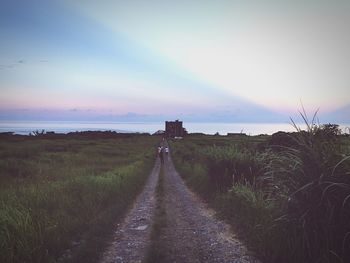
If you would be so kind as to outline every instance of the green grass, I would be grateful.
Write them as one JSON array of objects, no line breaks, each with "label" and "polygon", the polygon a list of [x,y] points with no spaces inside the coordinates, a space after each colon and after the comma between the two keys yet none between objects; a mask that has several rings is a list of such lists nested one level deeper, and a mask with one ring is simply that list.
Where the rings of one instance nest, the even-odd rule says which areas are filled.
[{"label": "green grass", "polygon": [[232,138],[225,136],[189,136],[181,141],[171,141],[172,155],[177,168],[189,186],[197,192],[215,208],[221,216],[230,222],[238,231],[243,239],[256,251],[260,258],[267,262],[350,262],[350,161],[349,154],[350,138],[344,135],[340,135],[336,125],[317,125],[305,118],[308,125],[307,131],[301,131],[297,126],[294,134],[279,133],[272,136],[236,137]]},{"label": "green grass", "polygon": [[151,233],[151,243],[147,253],[146,258],[143,262],[150,263],[161,262],[165,262],[165,249],[164,245],[160,239],[161,234],[163,229],[166,225],[166,213],[164,195],[164,168],[163,164],[162,164],[156,189],[156,207],[155,212],[153,218],[153,223]]},{"label": "green grass", "polygon": [[[136,195],[142,188],[154,162],[154,149],[159,139],[149,136],[134,136],[130,138],[123,138],[93,139],[81,137],[71,138],[65,138],[55,139],[20,137],[9,138],[0,140],[0,176],[1,180],[0,193],[0,262],[55,262],[60,258],[65,261],[78,262],[95,262],[101,252],[104,243],[116,220],[121,217]],[[64,252],[66,256],[62,258]]]}]

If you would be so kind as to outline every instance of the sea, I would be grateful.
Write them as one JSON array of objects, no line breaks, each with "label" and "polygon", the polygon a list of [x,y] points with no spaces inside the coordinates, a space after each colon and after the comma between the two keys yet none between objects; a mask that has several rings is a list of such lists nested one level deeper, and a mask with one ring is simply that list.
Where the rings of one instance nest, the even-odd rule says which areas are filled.
[{"label": "sea", "polygon": [[[165,126],[164,122],[95,122],[73,121],[0,121],[0,132],[13,132],[16,134],[27,135],[35,131],[52,131],[56,133],[65,133],[79,131],[113,131],[127,133],[132,133],[136,132],[143,133],[148,133],[152,134],[159,130],[164,130]],[[197,133],[226,135],[228,133],[244,133],[248,135],[272,134],[279,131],[284,131],[286,132],[295,131],[295,127],[290,123],[224,123],[202,122],[184,122],[183,125],[189,133]],[[341,124],[340,127],[345,133],[350,133],[350,124]],[[304,129],[306,128],[304,124],[297,124],[300,128]]]}]

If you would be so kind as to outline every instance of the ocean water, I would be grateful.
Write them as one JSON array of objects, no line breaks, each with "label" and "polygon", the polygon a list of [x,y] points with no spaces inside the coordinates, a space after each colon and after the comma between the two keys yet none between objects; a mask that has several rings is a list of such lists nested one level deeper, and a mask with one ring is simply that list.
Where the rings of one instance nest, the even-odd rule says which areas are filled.
[{"label": "ocean water", "polygon": [[[25,135],[37,130],[53,131],[57,133],[65,133],[79,131],[95,131],[99,130],[104,131],[110,130],[120,132],[142,132],[153,133],[159,130],[165,130],[165,124],[161,122],[92,122],[70,121],[0,121],[0,132],[12,132]],[[189,133],[199,132],[207,134],[214,134],[217,132],[222,135],[226,135],[228,133],[245,133],[249,135],[272,134],[278,131],[295,131],[295,128],[289,123],[210,123],[183,122],[183,125]],[[350,125],[343,124],[339,126],[344,130],[342,131],[349,133],[350,131],[347,127],[350,127]],[[301,129],[305,129],[304,125],[300,124]]]}]

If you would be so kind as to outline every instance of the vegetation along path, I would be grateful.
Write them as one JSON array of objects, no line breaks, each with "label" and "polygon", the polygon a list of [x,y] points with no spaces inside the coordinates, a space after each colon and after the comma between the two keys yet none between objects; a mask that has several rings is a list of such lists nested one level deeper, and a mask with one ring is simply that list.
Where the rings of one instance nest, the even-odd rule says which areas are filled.
[{"label": "vegetation along path", "polygon": [[134,205],[127,215],[122,223],[118,225],[115,234],[114,240],[104,253],[101,261],[102,263],[123,262],[141,262],[144,257],[150,241],[151,222],[155,204],[155,198],[154,194],[158,179],[160,167],[160,162],[157,160],[154,167],[142,192],[138,197]]},{"label": "vegetation along path", "polygon": [[[162,196],[155,197],[156,180],[158,179],[159,167],[159,160],[157,160],[155,167],[143,192],[137,200],[135,205],[117,232],[114,243],[109,247],[104,255],[102,262],[216,262],[260,262],[252,256],[243,244],[237,240],[227,224],[214,217],[214,212],[209,209],[201,200],[186,187],[182,179],[175,170],[170,155],[165,157],[161,183],[163,188]],[[165,211],[165,222],[160,231],[158,230],[158,235],[150,240],[151,235],[150,222],[151,217],[150,213],[154,213],[155,202],[160,203],[160,198]],[[158,250],[155,257],[149,256],[153,252],[149,250]],[[158,218],[152,218],[155,222]],[[148,250],[148,258],[146,252]]]}]

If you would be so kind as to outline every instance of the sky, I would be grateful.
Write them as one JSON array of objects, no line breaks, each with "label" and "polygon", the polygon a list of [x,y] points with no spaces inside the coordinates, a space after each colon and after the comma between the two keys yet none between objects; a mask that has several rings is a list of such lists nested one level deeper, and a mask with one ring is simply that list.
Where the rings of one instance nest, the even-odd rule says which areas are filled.
[{"label": "sky", "polygon": [[150,121],[174,118],[194,121],[253,122],[277,122],[286,121],[304,106],[311,115],[319,108],[319,118],[327,122],[350,123],[350,1],[325,1],[321,0],[297,1],[240,1],[236,0],[226,1],[175,1],[49,0],[0,0],[0,120],[34,119],[39,120],[97,120]]}]

